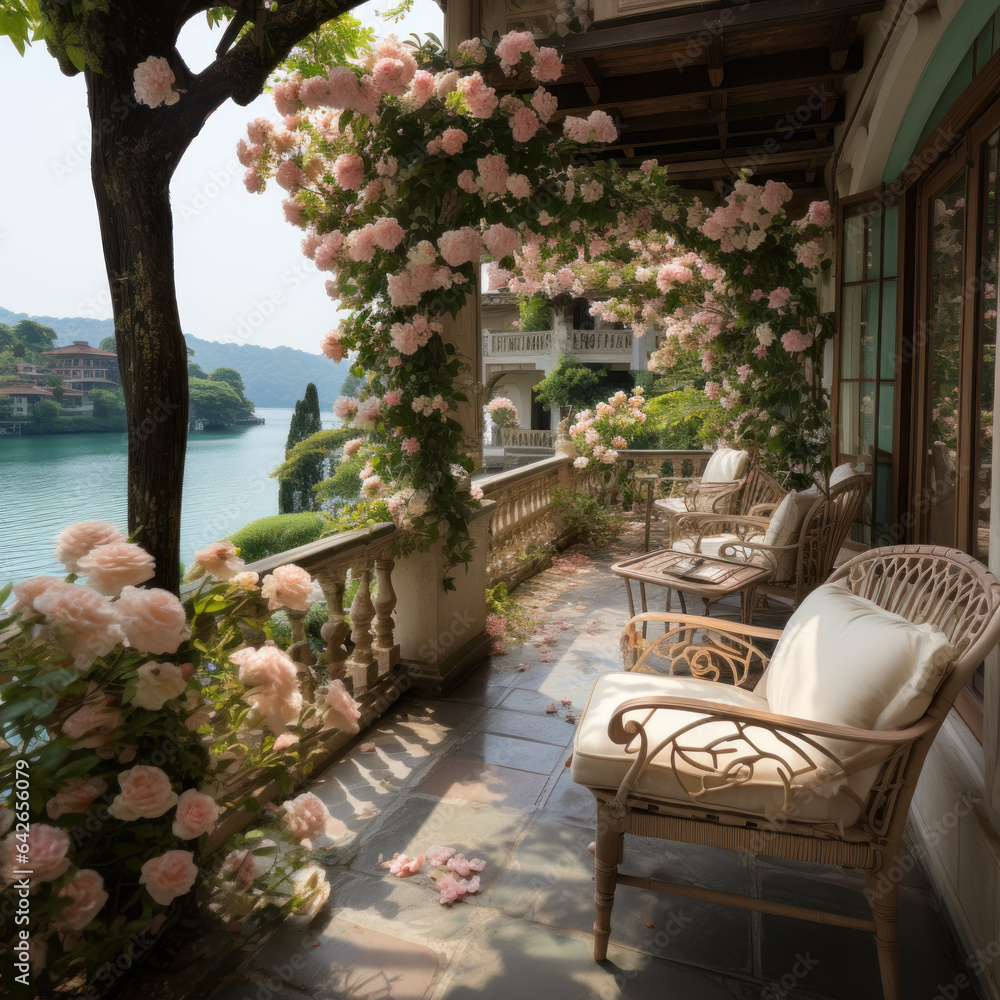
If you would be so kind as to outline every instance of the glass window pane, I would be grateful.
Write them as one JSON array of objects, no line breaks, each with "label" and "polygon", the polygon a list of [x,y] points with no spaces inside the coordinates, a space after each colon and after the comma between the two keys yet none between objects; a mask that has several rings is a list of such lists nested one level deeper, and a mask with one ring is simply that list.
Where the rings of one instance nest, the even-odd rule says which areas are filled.
[{"label": "glass window pane", "polygon": [[868,379],[874,379],[876,375],[876,365],[879,337],[879,284],[864,286],[864,300],[865,320],[861,338],[862,366],[862,377]]},{"label": "glass window pane", "polygon": [[865,246],[864,227],[864,217],[859,215],[845,217],[844,234],[844,282],[853,282],[861,280],[864,275],[863,258]]},{"label": "glass window pane", "polygon": [[880,455],[892,454],[893,449],[894,401],[894,385],[890,383],[881,383],[878,390],[879,394],[878,401],[878,432],[877,445]]},{"label": "glass window pane", "polygon": [[841,374],[843,378],[857,378],[860,373],[859,359],[860,355],[860,343],[862,332],[862,304],[863,286],[849,286],[844,288],[841,315]]},{"label": "glass window pane", "polygon": [[887,208],[884,214],[884,232],[883,277],[895,277],[898,273],[898,241],[899,213],[898,206]]},{"label": "glass window pane", "polygon": [[925,483],[925,502],[928,515],[925,541],[935,544],[955,545],[955,513],[956,457],[959,445],[959,406],[960,341],[963,303],[963,243],[965,196],[965,177],[962,173],[931,204],[931,259],[928,357],[930,370],[928,401],[928,437],[925,444],[928,461]]},{"label": "glass window pane", "polygon": [[866,233],[868,244],[866,255],[866,278],[875,279],[879,277],[882,264],[881,258],[882,242],[882,222],[880,212],[866,218]]},{"label": "glass window pane", "polygon": [[840,394],[839,429],[839,442],[840,450],[846,454],[857,454],[859,450],[859,384],[855,382],[842,382]]},{"label": "glass window pane", "polygon": [[870,381],[860,382],[860,418],[859,453],[871,453],[875,442],[875,416],[877,383]]},{"label": "glass window pane", "polygon": [[879,544],[891,544],[899,540],[892,521],[891,504],[891,487],[892,467],[884,464],[877,464],[872,488],[874,516],[876,523],[876,534]]},{"label": "glass window pane", "polygon": [[894,280],[882,283],[882,315],[880,335],[880,359],[879,376],[882,380],[895,378],[896,347],[896,310],[897,284]]}]

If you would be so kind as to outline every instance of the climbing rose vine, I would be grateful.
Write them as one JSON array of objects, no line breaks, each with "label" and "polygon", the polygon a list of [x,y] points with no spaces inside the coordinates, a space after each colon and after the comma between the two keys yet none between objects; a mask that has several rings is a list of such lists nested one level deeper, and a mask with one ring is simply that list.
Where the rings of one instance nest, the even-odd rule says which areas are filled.
[{"label": "climbing rose vine", "polygon": [[[829,403],[817,380],[824,347],[833,332],[832,316],[820,309],[817,282],[831,264],[831,215],[827,202],[813,202],[803,217],[792,220],[785,209],[793,194],[786,185],[771,181],[758,186],[743,177],[721,206],[711,210],[695,198],[686,207],[682,222],[621,236],[608,232],[585,241],[572,231],[525,246],[515,254],[513,266],[491,268],[490,285],[524,295],[586,295],[596,300],[590,310],[595,317],[628,325],[636,336],[655,338],[648,368],[655,372],[668,372],[681,351],[698,350],[708,377],[705,394],[720,401],[730,419],[721,443],[749,447],[771,468],[801,476],[829,464]],[[630,185],[639,201],[646,190],[654,202],[663,170],[650,161],[623,177],[617,192]]]},{"label": "climbing rose vine", "polygon": [[[459,415],[463,366],[445,328],[474,292],[483,260],[499,265],[494,279],[525,295],[538,290],[579,296],[599,287],[609,292],[601,314],[634,320],[637,333],[655,329],[668,337],[656,363],[669,366],[671,341],[704,343],[707,364],[725,365],[730,373],[719,389],[733,402],[733,435],[745,438],[752,422],[754,442],[776,453],[778,445],[759,429],[775,419],[801,430],[793,462],[807,469],[824,449],[818,416],[826,407],[801,362],[817,360],[830,325],[819,313],[811,282],[825,258],[826,227],[820,216],[795,229],[783,216],[790,193],[783,185],[743,186],[714,214],[667,182],[666,171],[650,163],[627,173],[586,153],[588,145],[615,141],[614,123],[603,111],[553,124],[558,102],[545,86],[563,73],[557,52],[523,32],[510,32],[493,44],[476,38],[462,43],[452,61],[434,41],[405,46],[391,36],[354,63],[289,74],[273,86],[281,122],[255,119],[238,149],[248,191],[260,191],[272,180],[286,190],[285,218],[305,232],[301,248],[320,270],[330,272],[326,290],[349,314],[322,342],[323,353],[336,363],[349,356],[364,383],[357,399],[338,399],[333,413],[362,432],[363,491],[369,498],[388,497],[395,519],[406,527],[404,549],[443,538],[452,563],[472,557],[467,521],[478,505],[468,485],[473,466]],[[770,323],[787,355],[766,371],[753,351],[755,330]]]}]

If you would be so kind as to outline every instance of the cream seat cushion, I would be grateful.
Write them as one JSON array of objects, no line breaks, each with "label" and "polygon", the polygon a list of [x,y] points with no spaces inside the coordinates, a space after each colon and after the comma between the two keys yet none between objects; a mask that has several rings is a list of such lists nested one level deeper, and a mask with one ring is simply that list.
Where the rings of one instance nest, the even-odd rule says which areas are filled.
[{"label": "cream seat cushion", "polygon": [[[697,551],[701,554],[714,557],[720,556],[720,551],[723,545],[736,543],[733,551],[728,551],[722,558],[753,563],[763,565],[767,563],[766,556],[762,552],[749,549],[739,544],[738,536],[731,534],[714,535],[704,536]],[[695,552],[695,540],[691,538],[682,538],[674,542],[672,548],[676,551]]]},{"label": "cream seat cushion", "polygon": [[[859,802],[846,790],[834,790],[827,796],[795,778],[791,772],[809,767],[805,756],[819,764],[825,763],[819,751],[791,740],[793,747],[768,731],[751,725],[747,733],[753,744],[737,734],[731,721],[705,722],[701,713],[662,709],[655,711],[646,726],[650,750],[679,729],[688,728],[676,741],[686,750],[671,761],[673,744],[653,757],[636,782],[635,790],[685,809],[728,809],[769,820],[784,816],[800,821],[851,825],[861,812]],[[577,728],[572,763],[572,780],[590,788],[616,789],[636,758],[608,738],[608,723],[617,706],[633,697],[670,696],[768,712],[768,701],[754,692],[723,683],[694,678],[643,673],[618,672],[599,677]],[[851,778],[850,789],[863,800],[878,769],[871,768]],[[643,720],[650,714],[645,710],[627,713],[626,719]],[[786,804],[786,778],[794,789]]]},{"label": "cream seat cushion", "polygon": [[723,448],[715,451],[707,463],[701,477],[701,482],[708,483],[731,482],[743,477],[750,459],[747,451]]},{"label": "cream seat cushion", "polygon": [[684,498],[678,498],[664,498],[654,500],[654,507],[664,513],[685,513],[689,512]]}]

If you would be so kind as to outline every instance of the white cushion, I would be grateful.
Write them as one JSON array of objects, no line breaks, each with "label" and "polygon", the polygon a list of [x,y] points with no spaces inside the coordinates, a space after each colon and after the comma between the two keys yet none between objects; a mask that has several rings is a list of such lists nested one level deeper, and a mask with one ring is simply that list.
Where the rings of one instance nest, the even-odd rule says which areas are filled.
[{"label": "white cushion", "polygon": [[[764,544],[774,546],[787,546],[797,544],[806,515],[818,498],[818,493],[790,491],[782,500],[771,517],[763,540]],[[777,567],[774,579],[780,581],[790,579],[795,575],[797,553],[793,550],[777,555]]]},{"label": "white cushion", "polygon": [[856,474],[854,467],[850,462],[839,465],[832,470],[829,480],[829,487],[832,488],[847,480]]},{"label": "white cushion", "polygon": [[725,482],[735,481],[744,475],[749,459],[748,451],[723,448],[715,451],[707,463],[701,477],[701,481],[706,483]]},{"label": "white cushion", "polygon": [[[650,749],[681,728],[688,728],[677,740],[685,749],[683,756],[672,755],[670,745],[652,758],[636,782],[636,791],[694,810],[726,808],[772,820],[784,814],[799,821],[839,823],[849,827],[857,818],[861,807],[846,791],[834,790],[827,796],[806,788],[792,795],[786,809],[786,781],[791,772],[808,766],[800,752],[765,729],[751,727],[747,734],[753,744],[738,736],[729,721],[704,722],[705,714],[663,709],[655,711],[646,725]],[[573,781],[592,788],[617,789],[636,757],[610,740],[607,725],[616,707],[628,699],[661,695],[703,701],[766,712],[769,703],[755,693],[724,683],[686,677],[624,672],[600,676],[577,727],[572,762]],[[876,772],[872,769],[849,784],[863,800]],[[821,764],[824,758],[815,749],[802,744],[802,754]],[[626,714],[626,719],[645,720],[650,712],[639,710]],[[714,755],[701,748],[711,745]]]},{"label": "white cushion", "polygon": [[[905,728],[923,717],[954,656],[954,649],[941,629],[931,624],[916,625],[853,593],[841,582],[822,585],[806,598],[787,623],[765,674],[765,687],[761,689],[774,713],[856,728],[876,730]],[[839,750],[855,752],[858,746],[845,744]]]}]

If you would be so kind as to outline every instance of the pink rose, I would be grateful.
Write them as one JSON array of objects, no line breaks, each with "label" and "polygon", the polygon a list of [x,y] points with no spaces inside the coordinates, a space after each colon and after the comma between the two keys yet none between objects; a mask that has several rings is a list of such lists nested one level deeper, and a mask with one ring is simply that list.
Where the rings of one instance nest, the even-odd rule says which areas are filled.
[{"label": "pink rose", "polygon": [[341,679],[333,679],[330,684],[326,698],[327,709],[324,721],[324,725],[328,728],[336,728],[345,732],[357,734],[360,730],[359,720],[361,713],[360,704],[352,698]]},{"label": "pink rose", "polygon": [[123,633],[116,619],[116,609],[107,599],[89,587],[78,584],[59,583],[50,585],[34,599],[35,610],[43,615],[51,631],[50,640],[73,657],[74,666],[81,670],[88,670],[97,658],[106,654],[122,641]]},{"label": "pink rose", "polygon": [[79,932],[86,927],[103,907],[109,897],[104,888],[104,881],[100,874],[90,869],[81,869],[75,873],[71,880],[59,890],[58,897],[70,900],[56,915],[57,922]]},{"label": "pink rose", "polygon": [[95,547],[77,561],[79,572],[86,575],[89,586],[101,593],[110,596],[118,596],[124,586],[137,586],[154,577],[155,562],[152,556],[139,546],[128,542],[114,542]]},{"label": "pink rose", "polygon": [[207,574],[224,581],[230,581],[245,568],[245,563],[237,554],[236,548],[232,542],[225,540],[212,543],[205,548],[195,551],[194,556],[194,563],[187,574],[187,579],[194,579]]},{"label": "pink rose", "polygon": [[186,688],[187,680],[181,667],[171,663],[150,660],[137,669],[138,685],[132,700],[132,704],[154,711],[159,711],[167,700],[179,697]]},{"label": "pink rose", "polygon": [[69,780],[46,804],[46,811],[49,818],[55,820],[65,813],[76,814],[84,813],[93,803],[98,798],[106,792],[108,787],[107,782],[102,778],[75,777]]},{"label": "pink rose", "polygon": [[295,664],[286,653],[273,645],[266,645],[258,649],[247,647],[230,655],[230,661],[239,667],[239,680],[249,689],[245,694],[246,701],[266,718],[268,726],[276,733],[280,733],[286,725],[296,722],[302,706],[302,697],[299,691]]},{"label": "pink rose", "polygon": [[60,533],[56,540],[55,554],[58,561],[64,565],[69,572],[77,572],[79,559],[85,555],[93,548],[97,546],[125,540],[120,530],[110,523],[101,521],[85,521],[70,525]]},{"label": "pink rose", "polygon": [[172,105],[179,101],[180,94],[173,89],[175,75],[166,58],[150,55],[145,61],[138,64],[133,73],[134,95],[137,102],[154,109],[161,104]]},{"label": "pink rose", "polygon": [[174,653],[188,634],[184,609],[177,597],[168,591],[160,589],[140,589],[126,585],[114,607],[129,644],[139,651],[154,654]]},{"label": "pink rose", "polygon": [[364,180],[364,163],[360,156],[355,153],[345,153],[338,156],[333,165],[333,173],[338,185],[346,190],[360,190]]},{"label": "pink rose", "polygon": [[189,851],[171,850],[144,863],[141,868],[140,884],[145,885],[150,896],[160,905],[167,905],[174,899],[189,892],[198,876],[198,869],[193,860],[193,853]]},{"label": "pink rose", "polygon": [[180,839],[187,840],[194,839],[212,830],[219,816],[219,807],[211,796],[193,789],[188,789],[181,794],[177,801],[176,813],[171,832]]},{"label": "pink rose", "polygon": [[137,765],[120,773],[118,778],[121,789],[109,808],[109,813],[117,819],[128,821],[144,818],[156,818],[163,815],[178,802],[178,796],[172,789],[169,777],[159,767],[144,765]]},{"label": "pink rose", "polygon": [[299,743],[300,739],[297,735],[290,733],[283,733],[275,739],[272,750],[279,751],[286,749]]},{"label": "pink rose", "polygon": [[543,83],[556,81],[561,77],[563,69],[563,63],[556,49],[549,47],[543,47],[538,49],[531,72],[532,77]]},{"label": "pink rose", "polygon": [[37,576],[25,580],[13,586],[13,593],[16,599],[10,609],[12,613],[19,613],[27,617],[33,614],[37,614],[34,603],[37,598],[53,585],[64,585],[65,581],[61,577],[47,576]]},{"label": "pink rose", "polygon": [[325,833],[328,820],[331,818],[326,806],[312,792],[305,792],[285,802],[283,824],[295,840],[300,842],[309,841]]},{"label": "pink rose", "polygon": [[307,611],[313,603],[311,596],[313,584],[310,574],[305,570],[292,564],[286,564],[275,569],[272,573],[265,576],[261,586],[261,594],[268,602],[269,610],[276,610],[283,607],[294,610]]},{"label": "pink rose", "polygon": [[251,888],[256,874],[256,868],[252,852],[248,850],[233,850],[228,853],[220,869],[220,873],[223,877],[231,876],[238,889],[245,892]]},{"label": "pink rose", "polygon": [[[61,829],[45,824],[31,822],[26,843],[13,833],[0,842],[0,875],[6,883],[23,876],[14,876],[14,870],[29,870],[33,873],[26,877],[33,888],[39,883],[53,881],[65,873],[69,867],[67,856],[70,844],[69,835]],[[27,846],[27,854],[20,854],[16,848]]]},{"label": "pink rose", "polygon": [[519,143],[529,141],[537,132],[540,125],[539,120],[534,111],[527,107],[521,107],[513,116],[510,121],[513,139]]},{"label": "pink rose", "polygon": [[62,734],[71,740],[74,749],[97,748],[105,746],[115,738],[121,721],[121,715],[118,709],[107,705],[103,700],[97,703],[93,702],[85,704],[66,718],[62,726]]}]

